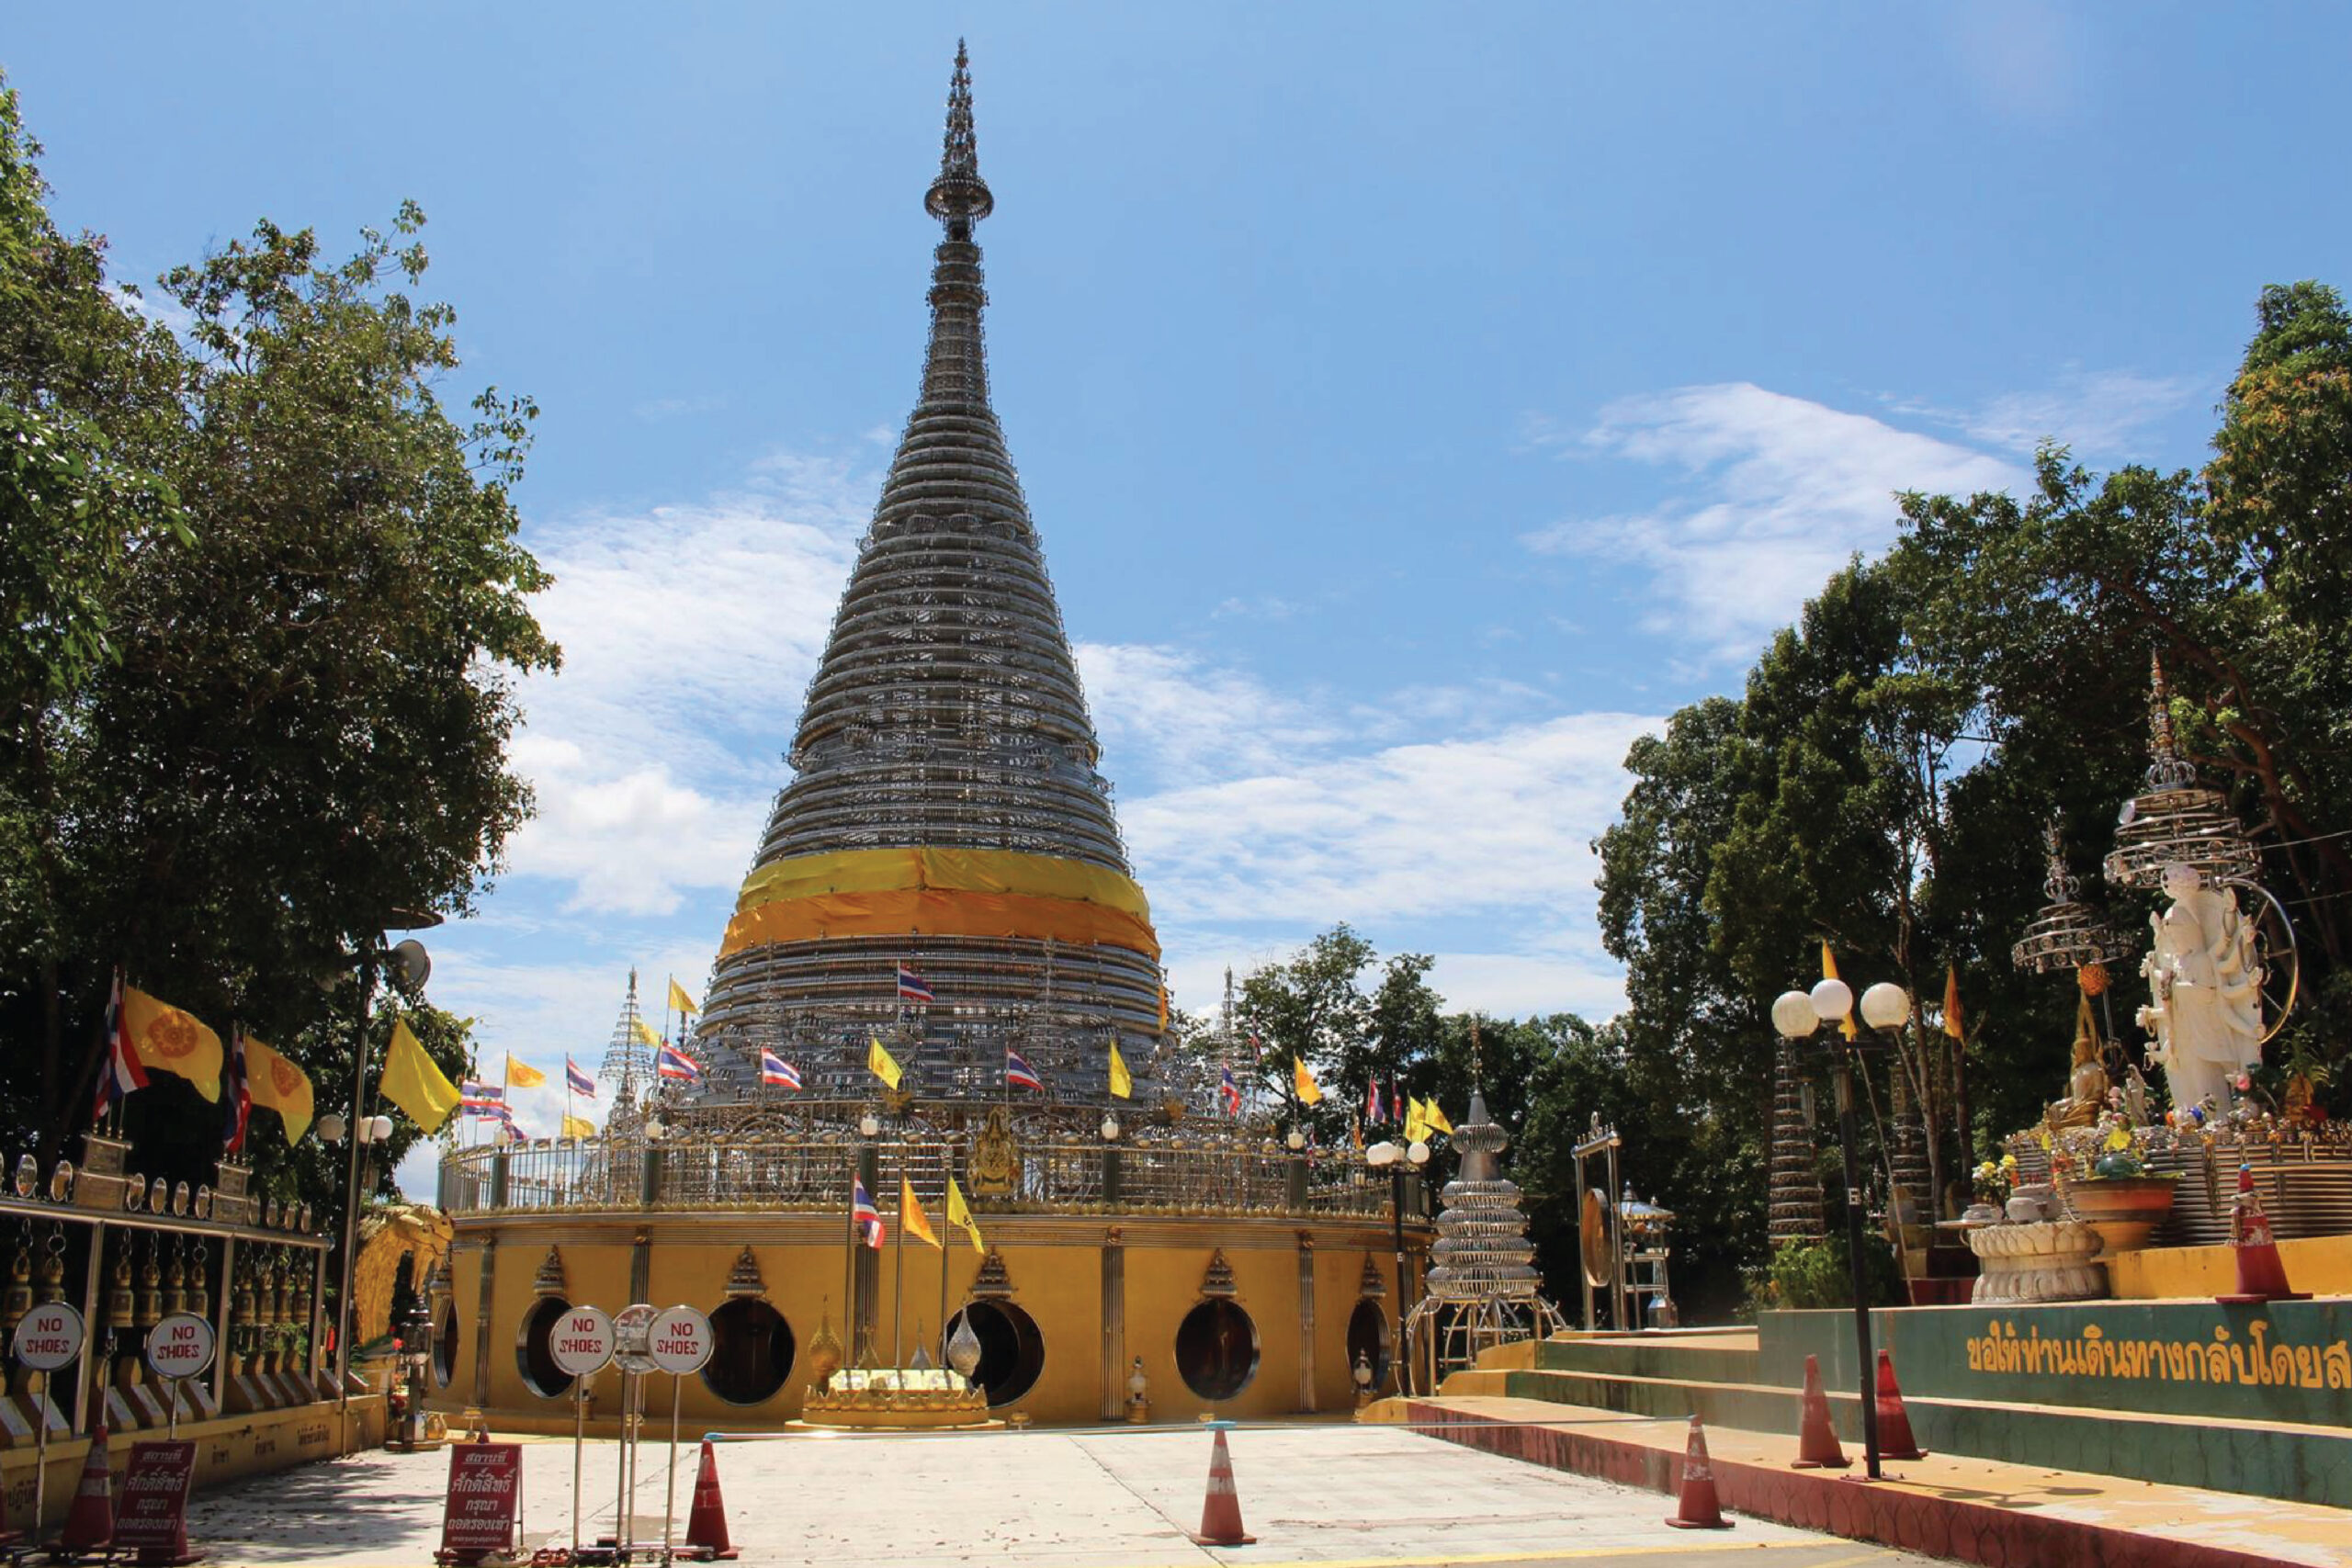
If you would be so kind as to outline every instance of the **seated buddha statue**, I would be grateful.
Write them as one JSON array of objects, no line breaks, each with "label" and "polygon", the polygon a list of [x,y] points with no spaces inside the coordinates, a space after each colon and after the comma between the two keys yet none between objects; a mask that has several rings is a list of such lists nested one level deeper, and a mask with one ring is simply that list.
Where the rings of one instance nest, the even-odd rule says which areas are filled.
[{"label": "seated buddha statue", "polygon": [[2044,1122],[2052,1130],[2095,1124],[2107,1105],[2110,1081],[2100,1059],[2099,1039],[2087,996],[2081,997],[2066,1099],[2049,1105]]}]

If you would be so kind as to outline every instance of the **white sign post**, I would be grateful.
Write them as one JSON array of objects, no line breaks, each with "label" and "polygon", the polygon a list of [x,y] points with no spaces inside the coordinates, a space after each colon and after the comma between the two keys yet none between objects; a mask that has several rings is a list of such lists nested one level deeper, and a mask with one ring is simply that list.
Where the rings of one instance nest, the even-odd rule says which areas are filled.
[{"label": "white sign post", "polygon": [[22,1368],[44,1374],[34,1415],[37,1433],[32,1540],[39,1540],[43,1515],[49,1406],[52,1404],[53,1373],[80,1358],[85,1338],[85,1322],[76,1308],[60,1302],[36,1305],[19,1321],[12,1340],[13,1355]]},{"label": "white sign post", "polygon": [[675,1479],[680,1412],[680,1393],[684,1378],[703,1369],[714,1350],[714,1336],[709,1318],[697,1309],[682,1305],[662,1310],[651,1325],[648,1352],[654,1364],[673,1376],[673,1402],[664,1522],[663,1560],[665,1566],[673,1561]]},{"label": "white sign post", "polygon": [[618,1340],[612,1319],[597,1307],[582,1306],[570,1308],[558,1322],[550,1337],[550,1356],[559,1369],[575,1380],[575,1454],[572,1520],[572,1553],[576,1562],[580,1552],[581,1501],[584,1422],[589,1380],[612,1361]]},{"label": "white sign post", "polygon": [[629,1547],[629,1509],[635,1496],[637,1445],[641,1433],[637,1406],[641,1398],[641,1376],[657,1369],[649,1353],[650,1335],[659,1309],[646,1303],[635,1303],[615,1316],[616,1343],[615,1360],[621,1371],[622,1416],[622,1445],[619,1451],[620,1488],[616,1531],[616,1562],[627,1562]]},{"label": "white sign post", "polygon": [[215,1350],[215,1333],[209,1322],[195,1314],[178,1313],[162,1317],[148,1333],[144,1356],[151,1369],[168,1384],[167,1438],[175,1441],[182,1381],[202,1373],[210,1365]]}]

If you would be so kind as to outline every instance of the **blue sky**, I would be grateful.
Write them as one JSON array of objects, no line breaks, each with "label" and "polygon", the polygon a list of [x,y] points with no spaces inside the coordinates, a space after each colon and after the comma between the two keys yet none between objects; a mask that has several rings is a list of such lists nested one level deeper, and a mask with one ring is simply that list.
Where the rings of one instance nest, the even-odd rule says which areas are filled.
[{"label": "blue sky", "polygon": [[435,998],[543,1067],[601,1051],[629,966],[699,987],[782,767],[779,758],[919,370],[942,103],[956,36],[971,38],[981,165],[999,204],[985,226],[995,398],[1044,537],[1182,1006],[1209,1007],[1224,964],[1247,968],[1345,919],[1387,951],[1428,951],[1454,1005],[1610,1013],[1618,980],[1594,938],[1591,839],[1612,818],[1627,740],[1685,701],[1735,685],[1761,642],[1845,557],[1890,536],[1893,491],[2012,485],[2043,435],[2097,462],[2196,463],[2265,282],[2352,276],[2352,210],[2337,198],[2349,11],[2323,6],[2049,6],[2013,1],[1954,6],[298,6],[40,8],[13,17],[0,48],[67,221],[110,234],[119,275],[138,280],[270,218],[341,242],[412,196],[430,213],[431,291],[458,306],[464,376],[535,394],[545,411],[523,502],[531,543],[560,578],[540,606],[569,662],[525,692],[531,720],[515,755],[544,806],[478,919],[435,933]]}]

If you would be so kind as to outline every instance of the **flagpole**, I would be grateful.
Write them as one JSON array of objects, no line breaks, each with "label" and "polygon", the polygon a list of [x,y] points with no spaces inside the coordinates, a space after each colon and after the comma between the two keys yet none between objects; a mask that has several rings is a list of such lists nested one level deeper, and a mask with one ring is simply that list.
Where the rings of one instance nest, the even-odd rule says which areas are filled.
[{"label": "flagpole", "polygon": [[[939,1345],[938,1364],[946,1368],[946,1328],[948,1284],[947,1246],[944,1233],[939,1235],[939,1251],[941,1258],[938,1327]],[[948,1204],[947,1183],[952,1180],[952,1146],[942,1142],[943,1168],[942,1216],[944,1221]]]},{"label": "flagpole", "polygon": [[855,1211],[856,1157],[853,1153],[853,1201],[849,1206],[844,1286],[845,1310],[845,1326],[848,1336],[847,1364],[854,1369],[859,1361],[855,1291],[856,1248],[862,1243],[858,1235]]},{"label": "flagpole", "polygon": [[905,1199],[910,1190],[908,1179],[902,1132],[900,1144],[901,1201],[899,1210],[893,1264],[894,1275],[893,1367],[899,1370],[899,1383],[903,1386],[902,1371],[905,1365],[902,1338],[904,1280],[903,1251],[906,1230]]}]

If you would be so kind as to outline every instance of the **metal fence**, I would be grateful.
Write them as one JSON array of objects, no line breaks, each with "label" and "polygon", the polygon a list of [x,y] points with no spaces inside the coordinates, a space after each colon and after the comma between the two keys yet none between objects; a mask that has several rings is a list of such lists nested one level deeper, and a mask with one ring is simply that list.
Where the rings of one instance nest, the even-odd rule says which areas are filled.
[{"label": "metal fence", "polygon": [[886,1212],[896,1207],[896,1184],[901,1169],[925,1204],[941,1200],[951,1171],[978,1208],[989,1212],[1086,1212],[1091,1209],[1162,1213],[1385,1213],[1390,1190],[1351,1158],[1322,1150],[1289,1154],[1233,1145],[1045,1143],[1022,1146],[1005,1190],[983,1191],[969,1169],[967,1146],[960,1141],[819,1137],[752,1141],[709,1138],[554,1141],[452,1150],[440,1162],[438,1206],[457,1214],[523,1211],[716,1208],[831,1212],[846,1208],[853,1172],[870,1151],[876,1200]]}]

